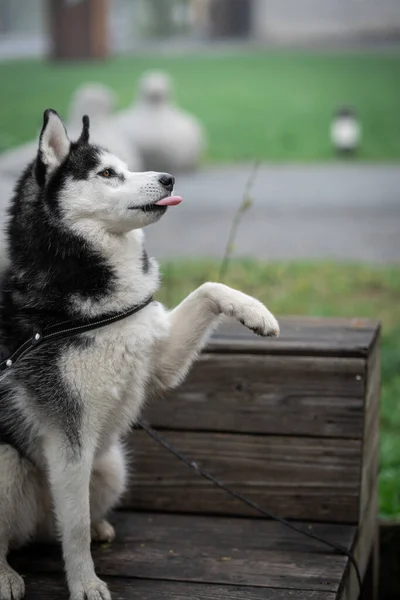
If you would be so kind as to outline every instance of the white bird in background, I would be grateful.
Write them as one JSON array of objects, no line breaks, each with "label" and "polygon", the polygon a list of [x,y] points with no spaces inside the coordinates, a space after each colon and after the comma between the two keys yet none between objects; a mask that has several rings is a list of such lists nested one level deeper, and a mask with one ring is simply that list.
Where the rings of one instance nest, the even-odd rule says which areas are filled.
[{"label": "white bird in background", "polygon": [[333,145],[337,152],[344,154],[352,154],[357,150],[360,144],[361,136],[361,127],[355,109],[345,106],[337,110],[334,116],[331,128],[331,140]]},{"label": "white bird in background", "polygon": [[100,83],[95,82],[84,84],[77,89],[71,99],[67,129],[70,139],[78,138],[82,127],[82,116],[86,114],[90,116],[90,142],[103,146],[126,162],[131,171],[142,171],[142,161],[136,147],[124,132],[115,126],[114,113],[116,105],[116,95],[112,89]]},{"label": "white bird in background", "polygon": [[136,102],[129,108],[119,114],[118,125],[130,136],[132,143],[136,144],[147,170],[165,171],[173,173],[195,169],[199,164],[205,149],[205,136],[202,126],[194,116],[180,109],[173,101],[172,86],[170,78],[165,73],[158,71],[151,71],[143,75],[139,82]]},{"label": "white bird in background", "polygon": [[[67,123],[67,130],[69,138],[73,141],[79,137],[82,129],[82,116],[88,114],[91,122],[90,135],[91,142],[103,146],[126,162],[131,171],[143,171],[143,164],[137,149],[130,136],[116,126],[115,117],[116,96],[112,89],[100,83],[94,82],[84,84],[77,88],[71,98]],[[29,162],[33,159],[37,152],[37,139],[12,149],[0,155],[0,175],[16,179]]]}]

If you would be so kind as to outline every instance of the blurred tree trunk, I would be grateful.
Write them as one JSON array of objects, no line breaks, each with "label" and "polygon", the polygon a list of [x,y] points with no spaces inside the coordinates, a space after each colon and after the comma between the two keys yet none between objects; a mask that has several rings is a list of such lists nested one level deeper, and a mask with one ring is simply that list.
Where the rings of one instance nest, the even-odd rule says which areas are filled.
[{"label": "blurred tree trunk", "polygon": [[55,60],[72,60],[105,59],[109,54],[108,27],[108,0],[47,0],[47,9],[49,21],[49,26],[52,42],[51,57]]},{"label": "blurred tree trunk", "polygon": [[210,15],[211,35],[216,38],[223,37],[248,37],[251,32],[252,0],[211,0]]}]

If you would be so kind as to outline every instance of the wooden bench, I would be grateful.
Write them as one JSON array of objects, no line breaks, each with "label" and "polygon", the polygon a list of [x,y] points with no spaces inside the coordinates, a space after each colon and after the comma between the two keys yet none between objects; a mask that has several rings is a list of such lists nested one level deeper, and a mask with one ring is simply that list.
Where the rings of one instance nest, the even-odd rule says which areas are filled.
[{"label": "wooden bench", "polygon": [[[154,402],[145,416],[163,436],[225,483],[279,515],[295,521],[305,529],[354,551],[365,581],[363,598],[373,598],[376,585],[378,437],[380,380],[378,324],[361,320],[304,319],[281,319],[282,333],[280,340],[265,340],[249,334],[244,328],[231,326],[215,336],[196,364],[186,383],[166,400]],[[115,600],[201,600],[355,600],[359,597],[356,579],[348,558],[273,521],[258,518],[257,514],[195,474],[139,429],[130,435],[136,458],[133,481],[121,510],[110,518],[117,528],[116,542],[92,549],[98,574],[108,582]],[[12,556],[12,564],[26,575],[27,600],[68,599],[59,551],[51,547],[34,546]]]}]

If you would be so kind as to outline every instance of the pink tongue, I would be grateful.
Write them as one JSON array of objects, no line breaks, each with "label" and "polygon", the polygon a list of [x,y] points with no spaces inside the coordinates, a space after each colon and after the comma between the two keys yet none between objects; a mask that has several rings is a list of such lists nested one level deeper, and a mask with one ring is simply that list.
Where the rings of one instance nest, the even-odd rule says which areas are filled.
[{"label": "pink tongue", "polygon": [[181,196],[170,196],[156,202],[155,203],[156,205],[165,206],[174,206],[179,204],[183,201]]}]

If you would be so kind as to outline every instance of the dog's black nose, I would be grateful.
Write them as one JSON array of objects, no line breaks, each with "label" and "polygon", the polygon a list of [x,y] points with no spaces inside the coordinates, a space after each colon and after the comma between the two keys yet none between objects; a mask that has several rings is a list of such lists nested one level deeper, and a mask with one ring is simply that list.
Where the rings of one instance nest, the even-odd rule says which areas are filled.
[{"label": "dog's black nose", "polygon": [[173,189],[175,182],[175,178],[171,175],[167,173],[165,173],[161,175],[160,174],[159,181],[167,190],[171,192]]}]

